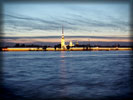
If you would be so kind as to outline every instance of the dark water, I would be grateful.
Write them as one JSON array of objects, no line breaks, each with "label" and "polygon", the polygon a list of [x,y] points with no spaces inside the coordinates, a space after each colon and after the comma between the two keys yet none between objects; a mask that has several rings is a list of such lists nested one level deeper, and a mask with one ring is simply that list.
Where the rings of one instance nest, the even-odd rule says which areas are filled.
[{"label": "dark water", "polygon": [[4,86],[8,88],[14,95],[25,98],[33,98],[36,100],[43,99],[57,99],[66,98],[71,99],[69,98],[78,99],[93,99],[111,97],[119,97],[126,96],[129,94],[130,90],[130,69],[131,65],[130,63],[131,59],[132,59],[130,55],[131,55],[130,51],[67,51],[61,51],[63,52],[54,51],[48,52],[50,51],[40,52],[42,51],[38,52],[2,52],[3,54],[3,77],[4,81],[3,82]]}]

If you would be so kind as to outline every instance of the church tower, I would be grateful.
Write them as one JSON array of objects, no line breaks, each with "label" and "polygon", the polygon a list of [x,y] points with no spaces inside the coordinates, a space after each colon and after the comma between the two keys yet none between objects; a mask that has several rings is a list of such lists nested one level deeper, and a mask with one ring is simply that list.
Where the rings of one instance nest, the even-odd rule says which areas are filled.
[{"label": "church tower", "polygon": [[62,33],[61,44],[61,48],[65,49],[66,47],[64,37],[64,29],[62,25]]}]

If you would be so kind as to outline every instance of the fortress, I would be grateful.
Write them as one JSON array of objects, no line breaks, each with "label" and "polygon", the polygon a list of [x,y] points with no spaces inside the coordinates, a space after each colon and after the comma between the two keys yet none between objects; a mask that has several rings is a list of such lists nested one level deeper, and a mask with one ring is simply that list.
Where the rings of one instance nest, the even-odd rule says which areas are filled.
[{"label": "fortress", "polygon": [[[67,45],[65,44],[64,33],[64,28],[62,25],[62,31],[61,42],[60,47],[55,47],[57,48],[51,47],[45,47],[47,48],[41,47],[13,47],[1,48],[0,52],[1,51],[103,51],[118,50],[133,50],[133,48],[129,47],[125,47],[127,48],[123,47],[90,47],[92,46],[88,47],[89,46],[83,47],[78,47],[74,46],[74,45],[71,40],[69,43],[69,45]],[[78,44],[78,43],[79,42],[75,43]]]},{"label": "fortress", "polygon": [[[66,46],[64,36],[64,27],[62,25],[62,30],[61,43],[61,49],[66,49]],[[75,45],[71,42],[73,41],[70,41],[69,44],[70,48],[71,47]]]}]

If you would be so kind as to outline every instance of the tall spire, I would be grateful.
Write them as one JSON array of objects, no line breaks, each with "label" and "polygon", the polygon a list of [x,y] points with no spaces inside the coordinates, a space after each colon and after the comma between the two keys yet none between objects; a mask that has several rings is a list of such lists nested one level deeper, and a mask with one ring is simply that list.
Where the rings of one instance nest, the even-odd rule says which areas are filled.
[{"label": "tall spire", "polygon": [[62,37],[64,40],[64,28],[62,24]]},{"label": "tall spire", "polygon": [[61,44],[61,48],[65,49],[66,47],[64,37],[64,29],[62,24],[62,33]]},{"label": "tall spire", "polygon": [[64,34],[63,24],[62,27],[62,34]]}]

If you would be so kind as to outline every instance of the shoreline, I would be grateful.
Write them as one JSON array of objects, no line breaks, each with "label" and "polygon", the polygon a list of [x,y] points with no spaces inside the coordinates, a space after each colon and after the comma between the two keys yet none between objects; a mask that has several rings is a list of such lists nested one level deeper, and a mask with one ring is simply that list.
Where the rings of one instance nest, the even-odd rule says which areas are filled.
[{"label": "shoreline", "polygon": [[126,50],[131,51],[133,51],[133,48],[129,48],[119,47],[109,47],[111,48],[107,47],[93,47],[89,48],[72,48],[68,49],[58,48],[54,49],[56,48],[45,48],[47,49],[39,48],[2,48],[1,52],[2,51],[128,51]]}]

